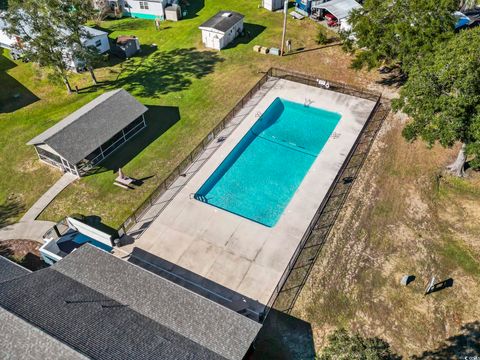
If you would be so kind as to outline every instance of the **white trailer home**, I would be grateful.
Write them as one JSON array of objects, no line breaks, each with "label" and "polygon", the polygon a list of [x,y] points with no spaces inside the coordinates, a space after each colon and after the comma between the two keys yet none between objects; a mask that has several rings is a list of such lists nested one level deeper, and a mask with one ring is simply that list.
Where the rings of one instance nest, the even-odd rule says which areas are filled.
[{"label": "white trailer home", "polygon": [[225,47],[243,32],[243,23],[244,15],[231,11],[220,11],[213,17],[208,20],[199,27],[202,32],[202,41],[205,47],[220,50]]},{"label": "white trailer home", "polygon": [[172,1],[164,0],[153,0],[145,1],[133,0],[125,1],[125,14],[132,17],[137,18],[154,20],[156,19],[161,20],[165,20],[165,13],[164,8]]},{"label": "white trailer home", "polygon": [[[14,35],[14,36],[7,34],[6,30],[7,28],[7,24],[4,20],[0,19],[0,47],[10,50],[12,58],[17,59],[21,57],[22,53],[22,47],[29,45],[27,43],[23,44],[22,41],[22,34]],[[106,53],[110,50],[110,46],[108,37],[108,33],[103,31],[86,26],[83,26],[83,29],[87,35],[82,41],[82,44],[87,47],[93,47],[97,49],[100,54]],[[75,71],[81,70],[84,66],[82,61],[73,57],[71,49],[63,49],[63,54],[70,68]],[[28,32],[29,30],[28,26],[24,26],[25,31]]]}]

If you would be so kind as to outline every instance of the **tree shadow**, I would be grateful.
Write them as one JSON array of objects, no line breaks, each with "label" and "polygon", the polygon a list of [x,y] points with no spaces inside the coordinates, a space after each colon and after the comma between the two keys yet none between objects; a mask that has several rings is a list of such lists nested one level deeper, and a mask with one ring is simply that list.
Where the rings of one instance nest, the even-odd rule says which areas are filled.
[{"label": "tree shadow", "polygon": [[407,82],[408,76],[403,72],[401,70],[398,66],[394,67],[389,67],[385,66],[381,68],[380,67],[379,72],[383,75],[381,79],[376,82],[381,85],[394,87],[398,88],[402,86]]},{"label": "tree shadow", "polygon": [[9,59],[3,54],[7,52],[2,49],[0,52],[0,84],[2,85],[2,89],[8,89],[8,91],[2,91],[0,94],[0,113],[10,113],[29,105],[39,100],[39,98],[14,78],[7,74],[7,71],[17,66],[16,63]]},{"label": "tree shadow", "polygon": [[446,340],[442,346],[435,350],[431,351],[424,351],[421,355],[412,357],[413,360],[434,360],[457,359],[475,359],[480,357],[480,321],[475,321],[462,326],[460,334],[451,337]]},{"label": "tree shadow", "polygon": [[97,173],[107,171],[112,171],[116,172],[119,168],[123,167],[127,164],[141,152],[164,133],[171,127],[180,120],[180,113],[178,107],[149,105],[148,110],[145,114],[145,119],[147,126],[136,135],[130,139],[121,147],[99,164],[99,168],[93,173]]},{"label": "tree shadow", "polygon": [[187,14],[181,19],[191,19],[197,17],[198,17],[198,12],[202,10],[203,9],[205,4],[204,0],[190,0],[187,6],[182,5],[182,12],[187,11]]},{"label": "tree shadow", "polygon": [[25,208],[23,203],[18,200],[14,198],[7,199],[5,203],[0,204],[0,228],[10,225],[14,223],[13,218],[23,212]]},{"label": "tree shadow", "polygon": [[244,23],[244,27],[243,34],[240,36],[236,38],[223,49],[228,49],[233,48],[240,44],[248,44],[252,42],[255,38],[263,32],[266,28],[265,26],[256,24],[248,23]]},{"label": "tree shadow", "polygon": [[312,331],[311,324],[282,312],[271,309],[254,343],[254,351],[246,358],[251,360],[262,359],[294,360],[297,359],[315,359],[315,350]]},{"label": "tree shadow", "polygon": [[200,79],[213,72],[216,64],[224,60],[216,52],[208,51],[199,51],[194,48],[170,50],[168,51],[157,51],[149,55],[138,58],[132,58],[124,62],[118,78],[111,85],[117,87],[122,87],[134,95],[142,97],[151,97],[158,98],[160,95],[184,90],[192,84],[192,79]]}]

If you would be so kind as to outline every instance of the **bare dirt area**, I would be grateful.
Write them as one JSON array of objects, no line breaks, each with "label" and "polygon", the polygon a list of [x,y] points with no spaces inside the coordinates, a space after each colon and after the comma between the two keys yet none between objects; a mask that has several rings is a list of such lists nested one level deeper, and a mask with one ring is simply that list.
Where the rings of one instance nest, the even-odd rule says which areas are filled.
[{"label": "bare dirt area", "polygon": [[47,266],[43,261],[40,256],[39,250],[42,244],[38,242],[30,240],[8,240],[0,242],[0,256],[3,256],[23,266],[28,269],[33,271],[38,270]]},{"label": "bare dirt area", "polygon": [[[368,337],[379,337],[389,342],[396,353],[405,358],[448,358],[453,353],[456,357],[471,355],[471,351],[480,351],[479,333],[480,303],[480,238],[480,173],[469,170],[467,179],[457,179],[441,172],[442,168],[456,156],[456,149],[446,150],[439,147],[428,149],[421,143],[407,144],[401,135],[404,120],[391,114],[385,122],[330,237],[325,245],[291,315],[311,324],[315,348],[318,353],[325,344],[327,334],[334,328],[344,327]],[[424,296],[424,289],[433,275],[437,282],[448,280],[446,289]],[[403,275],[415,275],[415,280],[406,287],[399,284]]]}]

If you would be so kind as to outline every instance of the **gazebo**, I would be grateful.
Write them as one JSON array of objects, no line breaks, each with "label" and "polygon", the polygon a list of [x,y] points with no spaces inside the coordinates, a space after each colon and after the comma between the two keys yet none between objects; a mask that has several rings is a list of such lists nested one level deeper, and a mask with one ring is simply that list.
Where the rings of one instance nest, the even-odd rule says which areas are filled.
[{"label": "gazebo", "polygon": [[89,170],[107,157],[146,126],[144,115],[148,109],[125,90],[119,89],[102,94],[27,143],[34,146],[40,160],[45,163],[59,168],[63,171],[72,173],[79,177],[87,174]]}]

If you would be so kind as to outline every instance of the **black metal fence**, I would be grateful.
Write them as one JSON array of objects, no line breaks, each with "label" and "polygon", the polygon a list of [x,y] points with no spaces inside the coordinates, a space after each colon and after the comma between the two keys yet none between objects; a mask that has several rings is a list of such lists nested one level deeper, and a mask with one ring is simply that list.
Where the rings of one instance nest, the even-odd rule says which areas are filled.
[{"label": "black metal fence", "polygon": [[288,80],[307,85],[321,88],[374,101],[376,105],[325,197],[315,214],[265,308],[264,319],[271,308],[287,313],[291,311],[307,279],[324,243],[328,237],[337,217],[345,202],[355,179],[364,162],[375,137],[389,111],[389,106],[382,102],[381,95],[368,90],[323,78],[316,77],[288,70],[276,68],[270,68],[253,87],[200,143],[126,220],[119,228],[124,233],[140,220],[142,216],[170,186],[195,160],[241,110],[245,105],[265,83],[270,77]]}]

